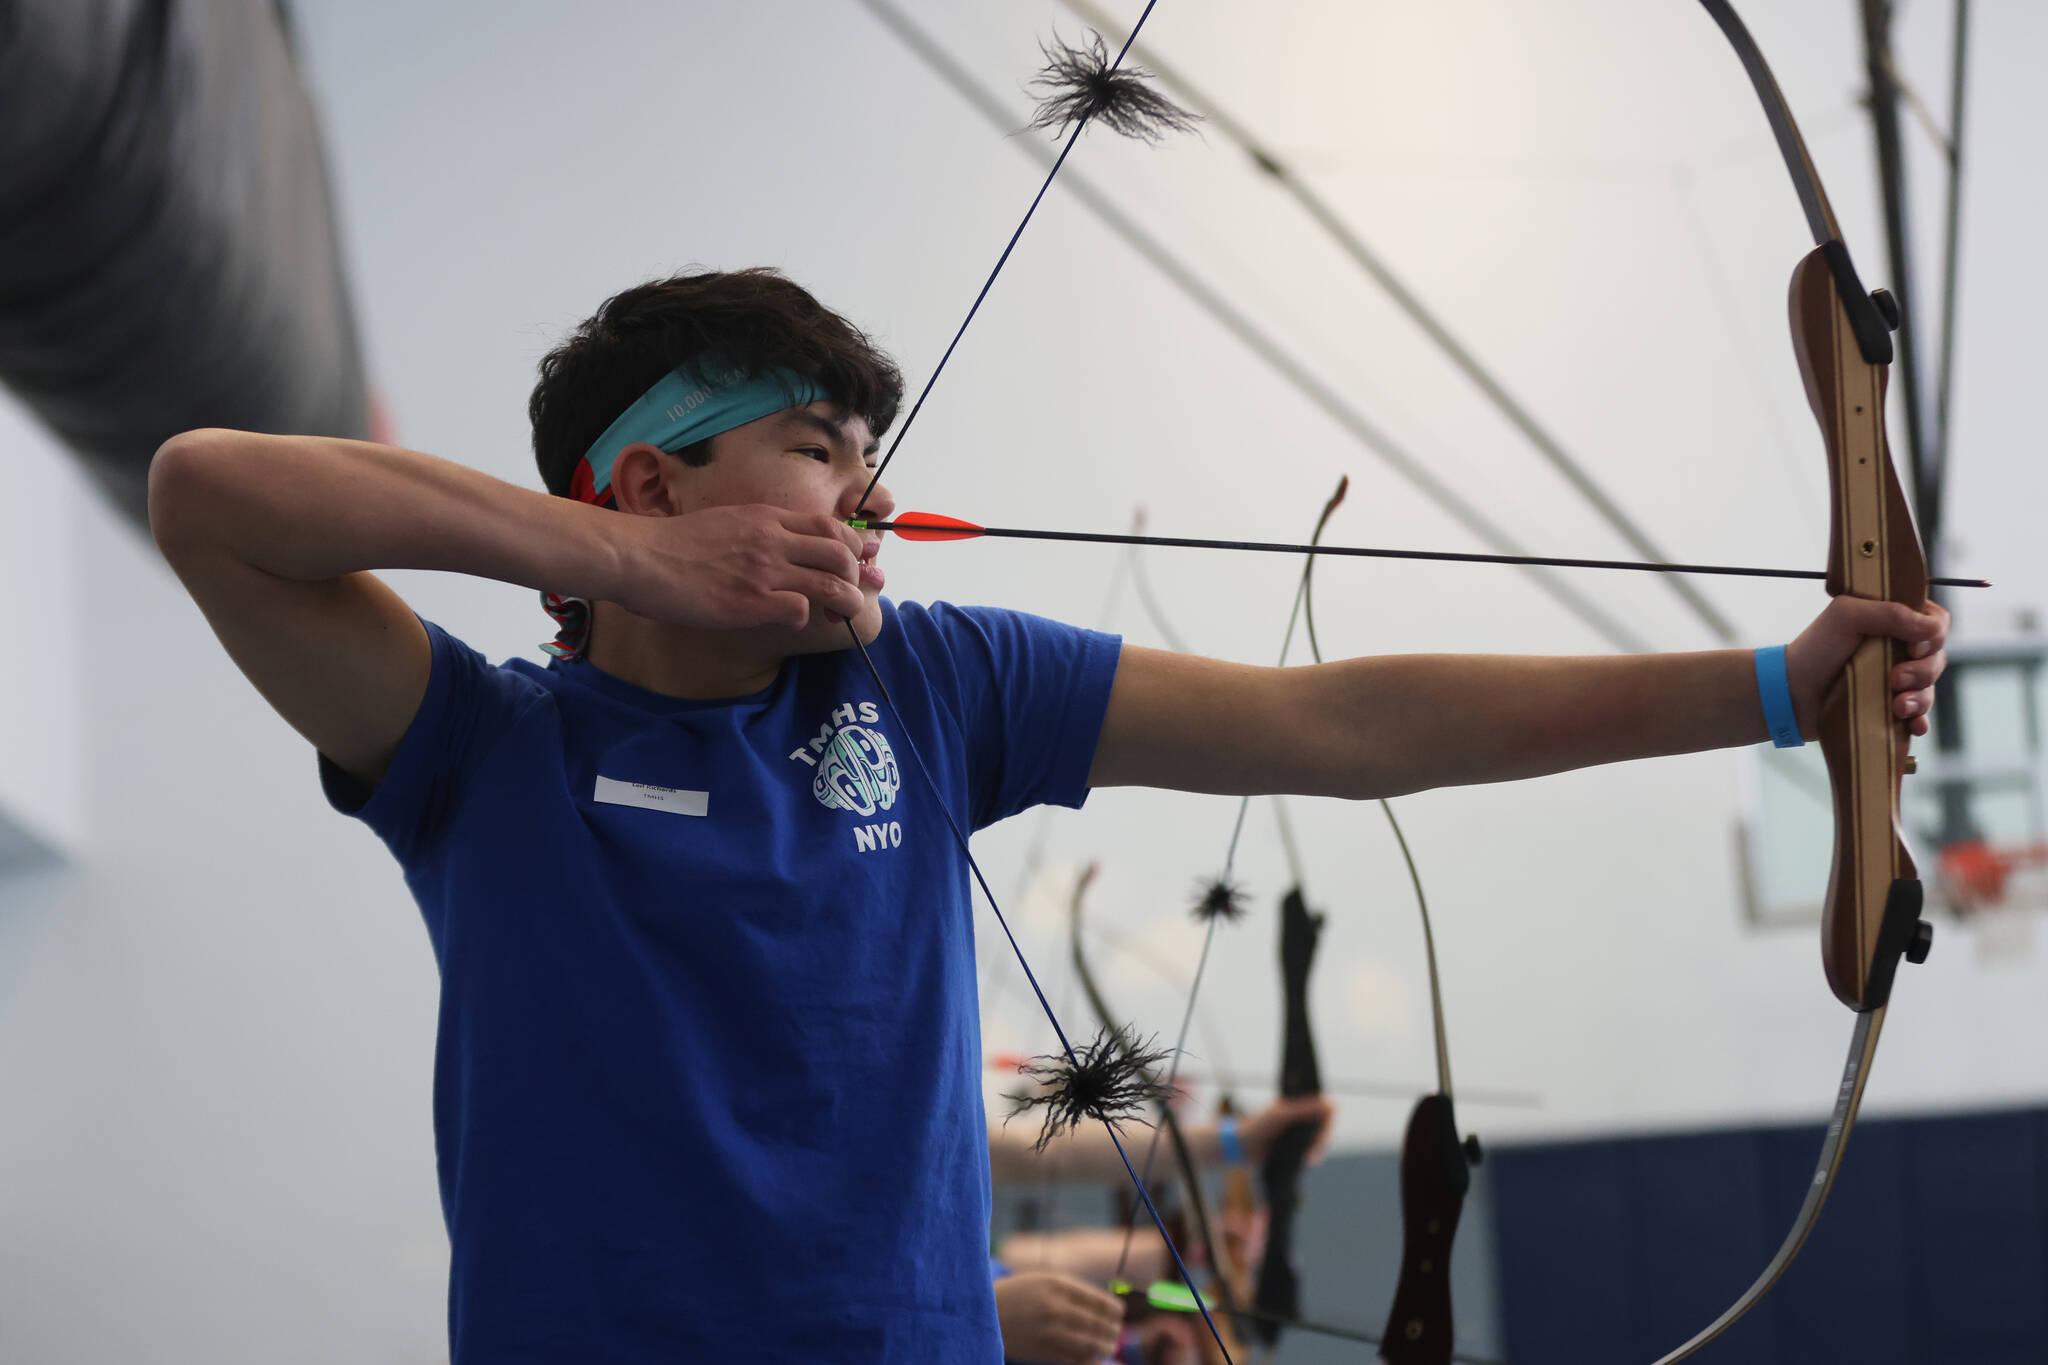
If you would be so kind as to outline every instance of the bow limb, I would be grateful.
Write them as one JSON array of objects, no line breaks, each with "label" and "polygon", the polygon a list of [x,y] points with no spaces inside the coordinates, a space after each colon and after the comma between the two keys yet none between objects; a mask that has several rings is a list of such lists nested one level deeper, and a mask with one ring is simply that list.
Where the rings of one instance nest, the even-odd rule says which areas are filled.
[{"label": "bow limb", "polygon": [[[1477,1138],[1460,1138],[1456,1121],[1444,1008],[1431,918],[1421,877],[1411,848],[1390,801],[1383,798],[1377,802],[1398,845],[1415,896],[1423,934],[1438,1078],[1438,1090],[1417,1100],[1405,1130],[1399,1165],[1404,1235],[1400,1270],[1379,1353],[1389,1365],[1443,1365],[1454,1357],[1455,1333],[1451,1299],[1450,1266],[1454,1239],[1470,1184],[1470,1170],[1482,1157]],[[1313,606],[1313,553],[1304,566],[1300,596],[1302,621],[1313,661],[1323,663]],[[1341,483],[1318,523],[1311,545],[1318,543],[1345,490]]]},{"label": "bow limb", "polygon": [[[1773,1287],[1802,1249],[1832,1188],[1868,1080],[1899,959],[1924,960],[1932,929],[1919,916],[1923,889],[1899,829],[1899,783],[1911,767],[1909,731],[1891,713],[1890,671],[1902,648],[1892,640],[1864,640],[1825,701],[1818,728],[1830,779],[1836,825],[1829,886],[1823,908],[1823,966],[1831,991],[1857,1016],[1835,1104],[1805,1200],[1780,1248],[1754,1282],[1710,1324],[1656,1363],[1675,1365],[1724,1333]],[[1928,584],[1927,563],[1885,441],[1884,399],[1897,313],[1885,291],[1865,292],[1789,107],[1753,39],[1727,0],[1700,0],[1743,63],[1775,136],[1817,246],[1793,270],[1789,301],[1793,345],[1811,406],[1822,430],[1831,479],[1827,591],[1924,607]]]},{"label": "bow limb", "polygon": [[[1169,1137],[1186,1199],[1225,1314],[1216,1324],[1222,1348],[1234,1357],[1242,1350],[1228,1315],[1236,1311],[1236,1301],[1229,1280],[1220,1273],[1223,1263],[1214,1234],[1199,1173],[1168,1095],[1160,1104],[1160,1119]],[[1084,898],[1099,868],[1091,862],[1080,875],[1070,901],[1071,958],[1079,984],[1102,1028],[1112,1036],[1119,1036],[1119,1021],[1111,1011],[1088,962],[1082,938]],[[1116,1278],[1121,1285],[1134,1223],[1127,1224],[1125,1243]],[[1140,1173],[1141,1181],[1150,1182],[1149,1155],[1147,1168]]]},{"label": "bow limb", "polygon": [[1455,1343],[1450,1274],[1453,1243],[1470,1183],[1470,1168],[1481,1160],[1478,1138],[1459,1136],[1450,1084],[1447,1042],[1435,954],[1427,907],[1413,858],[1389,802],[1380,801],[1406,860],[1421,911],[1439,1067],[1439,1091],[1419,1099],[1411,1112],[1400,1156],[1400,1185],[1403,1216],[1403,1246],[1400,1272],[1383,1335],[1381,1357],[1390,1365],[1441,1365],[1451,1359]]}]

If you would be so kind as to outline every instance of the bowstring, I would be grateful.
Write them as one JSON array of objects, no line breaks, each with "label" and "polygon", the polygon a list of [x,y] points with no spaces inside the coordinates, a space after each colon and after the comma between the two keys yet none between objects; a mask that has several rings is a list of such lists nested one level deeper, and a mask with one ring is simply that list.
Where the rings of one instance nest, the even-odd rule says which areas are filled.
[{"label": "bowstring", "polygon": [[[854,517],[860,515],[950,359],[1068,157],[1095,114],[1092,108],[1080,117],[1038,190],[927,381],[889,445],[855,508]],[[1158,1],[1149,0],[1108,70],[1113,73],[1118,70]]]},{"label": "bowstring", "polygon": [[[865,644],[850,618],[845,621],[848,634],[896,723],[900,734],[985,899],[996,918],[1072,1069],[1080,1066],[1079,1057],[979,867],[966,838],[929,769]],[[1089,109],[1080,118],[927,381],[889,445],[852,513],[859,517],[954,352],[1075,145],[1085,131],[1095,112]],[[1107,1114],[1097,1113],[1100,1119],[1227,1365],[1236,1365],[1208,1308],[1145,1183],[1131,1161],[1114,1123]],[[1149,0],[1108,70],[1118,70],[1158,1]]]}]

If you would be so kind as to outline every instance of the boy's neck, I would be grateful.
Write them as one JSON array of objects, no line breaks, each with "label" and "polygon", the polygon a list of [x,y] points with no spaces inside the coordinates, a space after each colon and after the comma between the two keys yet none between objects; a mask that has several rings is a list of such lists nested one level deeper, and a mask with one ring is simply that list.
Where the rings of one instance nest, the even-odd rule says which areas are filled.
[{"label": "boy's neck", "polygon": [[587,662],[610,676],[652,692],[681,699],[708,700],[749,695],[772,685],[782,667],[786,651],[752,631],[701,631],[653,623],[611,603],[596,602]]}]

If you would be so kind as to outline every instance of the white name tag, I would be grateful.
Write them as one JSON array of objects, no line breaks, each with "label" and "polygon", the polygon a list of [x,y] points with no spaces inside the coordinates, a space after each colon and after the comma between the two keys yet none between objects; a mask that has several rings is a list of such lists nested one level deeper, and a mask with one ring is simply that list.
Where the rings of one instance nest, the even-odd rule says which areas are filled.
[{"label": "white name tag", "polygon": [[708,812],[708,792],[667,788],[645,784],[621,781],[600,775],[596,779],[594,797],[595,801],[690,816],[705,817]]}]

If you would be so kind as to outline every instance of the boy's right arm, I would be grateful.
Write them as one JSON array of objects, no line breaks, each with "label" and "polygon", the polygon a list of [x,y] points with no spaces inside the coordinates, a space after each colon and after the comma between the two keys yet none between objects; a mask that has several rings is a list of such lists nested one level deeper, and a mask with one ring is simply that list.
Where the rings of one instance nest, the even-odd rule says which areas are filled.
[{"label": "boy's right arm", "polygon": [[343,771],[370,787],[382,779],[425,693],[432,657],[426,631],[400,597],[366,569],[443,568],[579,595],[602,595],[618,555],[602,520],[618,515],[514,486],[450,462],[364,442],[203,430],[176,436],[158,451],[149,474],[149,508],[155,540],[235,662],[274,709]]},{"label": "boy's right arm", "polygon": [[413,612],[369,570],[407,568],[457,572],[619,605],[653,621],[706,628],[805,623],[811,603],[858,608],[857,534],[842,524],[766,506],[717,507],[684,513],[628,515],[519,487],[452,462],[387,446],[330,438],[199,430],[173,437],[157,453],[149,475],[149,507],[154,538],[235,662],[277,712],[341,769],[369,787],[382,779],[424,696],[432,663],[429,639]]}]

